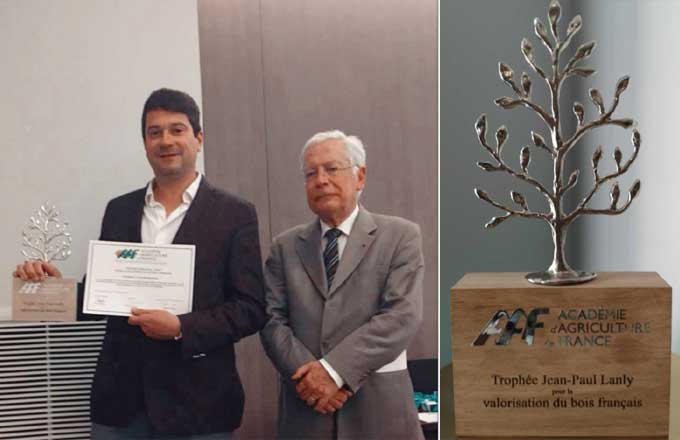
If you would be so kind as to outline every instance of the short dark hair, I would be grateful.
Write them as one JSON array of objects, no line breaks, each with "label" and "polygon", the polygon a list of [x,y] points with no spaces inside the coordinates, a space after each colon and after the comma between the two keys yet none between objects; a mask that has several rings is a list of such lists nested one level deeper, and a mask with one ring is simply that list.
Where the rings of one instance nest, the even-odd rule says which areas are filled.
[{"label": "short dark hair", "polygon": [[146,116],[149,111],[160,109],[172,112],[182,113],[186,115],[193,129],[194,136],[201,132],[200,119],[200,110],[194,99],[186,93],[181,91],[166,88],[162,88],[152,92],[145,102],[141,119],[142,137],[145,138],[146,122]]}]

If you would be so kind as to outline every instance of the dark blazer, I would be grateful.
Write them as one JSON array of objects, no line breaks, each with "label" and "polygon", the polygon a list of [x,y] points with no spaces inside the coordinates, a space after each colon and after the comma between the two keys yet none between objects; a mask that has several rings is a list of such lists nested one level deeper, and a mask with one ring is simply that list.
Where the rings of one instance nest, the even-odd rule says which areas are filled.
[{"label": "dark blazer", "polygon": [[[157,341],[144,336],[139,327],[128,325],[126,317],[108,317],[107,328],[92,387],[91,402],[93,422],[113,426],[124,426],[138,413],[144,409],[157,433],[182,435],[232,431],[240,425],[244,406],[244,393],[235,363],[234,344],[242,338],[258,331],[266,321],[262,279],[262,271],[256,212],[250,203],[210,186],[203,177],[196,195],[174,239],[173,244],[195,244],[196,250],[193,308],[191,313],[180,315],[182,341]],[[141,242],[141,225],[145,192],[144,188],[110,200],[103,219],[100,239],[110,241]]]}]

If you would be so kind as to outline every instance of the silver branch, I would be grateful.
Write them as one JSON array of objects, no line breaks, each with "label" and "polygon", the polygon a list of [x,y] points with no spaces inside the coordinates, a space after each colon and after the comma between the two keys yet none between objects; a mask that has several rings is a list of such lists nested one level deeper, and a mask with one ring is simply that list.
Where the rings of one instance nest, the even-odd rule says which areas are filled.
[{"label": "silver branch", "polygon": [[[572,109],[577,121],[576,129],[570,136],[564,137],[560,123],[560,110],[559,91],[564,80],[570,76],[588,77],[595,73],[594,69],[579,65],[593,53],[596,43],[592,41],[579,46],[563,68],[559,67],[563,52],[582,26],[582,19],[579,14],[569,22],[564,39],[558,33],[558,22],[562,11],[558,0],[551,0],[548,10],[548,26],[544,25],[537,17],[534,21],[534,32],[549,52],[551,61],[551,73],[537,64],[532,43],[525,37],[521,42],[521,50],[527,63],[546,84],[550,94],[549,111],[531,100],[532,82],[528,74],[522,73],[519,85],[515,81],[515,74],[511,67],[503,62],[499,63],[499,76],[512,90],[517,97],[502,97],[495,100],[495,104],[504,109],[524,107],[534,112],[547,126],[550,132],[550,142],[537,132],[530,131],[533,146],[550,154],[553,162],[553,178],[552,187],[548,188],[529,174],[531,155],[530,146],[524,146],[520,152],[520,170],[513,169],[502,157],[502,147],[509,139],[508,129],[503,125],[496,133],[497,148],[492,148],[486,140],[487,122],[485,113],[479,117],[475,126],[480,144],[491,156],[493,162],[481,162],[477,164],[484,172],[502,171],[530,184],[546,199],[549,206],[549,212],[530,210],[524,196],[514,190],[510,192],[512,201],[522,209],[515,209],[492,199],[485,191],[474,189],[478,198],[505,212],[502,216],[493,217],[484,227],[492,229],[511,217],[534,218],[545,221],[551,228],[554,247],[553,261],[547,271],[526,275],[529,281],[541,284],[567,284],[584,282],[595,278],[596,274],[574,271],[565,261],[564,246],[568,226],[580,216],[593,214],[616,215],[625,212],[640,191],[640,181],[636,180],[630,189],[626,201],[621,204],[619,184],[613,180],[627,171],[638,155],[641,142],[640,132],[634,128],[632,136],[633,154],[625,160],[620,148],[616,147],[613,154],[616,171],[601,176],[598,168],[603,157],[602,146],[598,147],[592,157],[593,186],[572,212],[563,212],[564,195],[578,184],[580,170],[575,170],[564,180],[564,165],[567,155],[587,132],[606,125],[618,126],[627,129],[634,125],[633,119],[612,117],[621,96],[631,81],[627,75],[617,81],[611,105],[607,108],[601,93],[592,87],[589,91],[589,98],[597,109],[598,116],[586,122],[586,112],[582,103],[574,102]],[[605,208],[593,208],[589,204],[596,192],[611,179],[610,204]]]},{"label": "silver branch", "polygon": [[58,260],[64,260],[70,256],[72,239],[70,233],[67,232],[68,227],[68,223],[59,218],[60,214],[55,207],[48,202],[42,205],[34,215],[29,218],[29,223],[22,232],[24,250],[21,251],[25,258],[32,260],[42,260],[48,262]]}]

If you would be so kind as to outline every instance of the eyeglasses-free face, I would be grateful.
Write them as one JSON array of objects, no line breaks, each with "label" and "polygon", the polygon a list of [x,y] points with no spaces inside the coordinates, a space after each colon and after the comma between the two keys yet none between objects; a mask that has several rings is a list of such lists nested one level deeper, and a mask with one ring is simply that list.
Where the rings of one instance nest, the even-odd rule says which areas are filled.
[{"label": "eyeglasses-free face", "polygon": [[171,112],[160,109],[150,110],[146,115],[146,128],[144,141],[147,158],[157,178],[176,178],[195,174],[196,158],[202,147],[203,133],[194,134],[187,116],[183,113]]}]

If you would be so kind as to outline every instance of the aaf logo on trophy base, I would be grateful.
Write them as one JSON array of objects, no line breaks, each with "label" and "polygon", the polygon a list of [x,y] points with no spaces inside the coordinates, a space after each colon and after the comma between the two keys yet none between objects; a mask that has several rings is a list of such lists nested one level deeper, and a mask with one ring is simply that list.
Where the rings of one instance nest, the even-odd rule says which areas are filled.
[{"label": "aaf logo on trophy base", "polygon": [[[515,310],[510,314],[505,310],[497,310],[472,343],[473,346],[480,346],[484,345],[489,337],[495,335],[499,335],[495,342],[496,345],[508,345],[513,335],[522,333],[522,339],[529,345],[533,345],[536,329],[544,328],[544,323],[539,321],[539,315],[545,315],[549,314],[549,308],[535,308],[528,314],[520,308]],[[504,318],[508,320],[503,328],[499,328],[498,323]],[[519,327],[520,321],[523,318],[525,322],[525,328]]]},{"label": "aaf logo on trophy base", "polygon": [[42,282],[26,282],[21,288],[18,293],[23,294],[38,294],[42,286]]}]

